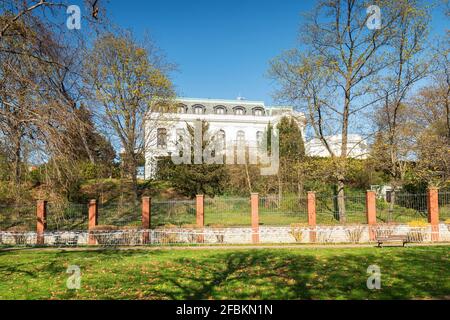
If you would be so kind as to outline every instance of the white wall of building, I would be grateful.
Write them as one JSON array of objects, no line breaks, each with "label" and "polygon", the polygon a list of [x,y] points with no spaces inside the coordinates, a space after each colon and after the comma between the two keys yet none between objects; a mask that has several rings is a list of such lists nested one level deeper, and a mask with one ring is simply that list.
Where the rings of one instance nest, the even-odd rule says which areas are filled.
[{"label": "white wall of building", "polygon": [[[157,127],[167,129],[167,146],[163,148],[157,146],[157,137],[154,128],[149,136],[149,140],[147,144],[145,174],[146,179],[153,177],[156,169],[156,160],[158,157],[165,156],[176,150],[175,142],[177,139],[177,130],[182,129],[186,129],[186,124],[193,125],[196,120],[205,121],[209,123],[209,132],[213,134],[217,133],[221,130],[225,131],[226,144],[229,145],[235,142],[239,131],[243,131],[245,135],[245,140],[249,145],[256,144],[258,132],[264,132],[267,130],[269,123],[275,126],[283,116],[293,116],[297,119],[303,136],[304,130],[305,119],[303,114],[294,112],[292,107],[266,107],[262,101],[230,100],[206,99],[194,99],[180,98],[175,102],[185,108],[185,113],[179,113],[167,114],[164,121],[158,121]],[[204,107],[204,113],[200,114],[196,114],[194,109],[200,106]],[[226,109],[226,113],[222,114],[217,114],[216,107],[221,107]],[[245,114],[241,115],[236,115],[235,108],[242,109]],[[149,126],[155,126],[155,122],[151,120],[147,122]],[[158,118],[159,114],[153,113],[151,117]],[[151,128],[146,128],[149,133]],[[255,115],[258,112],[262,114]]]}]

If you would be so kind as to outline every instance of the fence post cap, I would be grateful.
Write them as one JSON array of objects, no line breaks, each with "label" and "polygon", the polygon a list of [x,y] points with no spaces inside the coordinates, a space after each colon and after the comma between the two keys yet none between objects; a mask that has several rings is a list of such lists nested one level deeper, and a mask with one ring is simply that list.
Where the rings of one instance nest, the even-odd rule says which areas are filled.
[{"label": "fence post cap", "polygon": [[88,201],[90,202],[88,203],[92,204],[96,204],[97,200],[96,199],[92,199]]}]

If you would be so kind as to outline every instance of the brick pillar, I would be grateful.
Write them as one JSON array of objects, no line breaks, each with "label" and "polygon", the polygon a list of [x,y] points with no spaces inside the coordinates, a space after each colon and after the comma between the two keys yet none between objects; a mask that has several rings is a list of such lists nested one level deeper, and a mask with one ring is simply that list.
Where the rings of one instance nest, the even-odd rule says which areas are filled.
[{"label": "brick pillar", "polygon": [[259,197],[258,193],[252,193],[251,196],[251,215],[252,235],[252,243],[257,245],[260,241],[259,232]]},{"label": "brick pillar", "polygon": [[149,197],[143,197],[142,200],[142,229],[144,230],[143,235],[143,244],[149,243],[150,238],[150,234],[148,230],[150,229],[151,225],[151,198]]},{"label": "brick pillar", "polygon": [[[89,213],[88,228],[90,232],[97,225],[98,211],[97,205],[97,201],[95,200],[90,200],[89,203]],[[89,231],[89,236],[88,243],[90,245],[94,245],[96,244],[96,240],[94,235],[92,235]]]},{"label": "brick pillar", "polygon": [[375,233],[377,223],[376,214],[376,195],[375,191],[369,190],[366,193],[366,211],[367,219],[369,234],[369,239],[370,241],[374,241],[376,237],[376,231]]},{"label": "brick pillar", "polygon": [[202,234],[197,237],[197,241],[201,243],[204,242],[204,234],[203,236],[204,228],[204,195],[197,195],[196,198],[196,224]]},{"label": "brick pillar", "polygon": [[43,245],[45,244],[44,233],[47,227],[47,201],[46,201],[41,200],[37,201],[37,212],[36,210],[37,218],[37,224],[36,228],[37,236],[37,245]]},{"label": "brick pillar", "polygon": [[431,240],[434,241],[439,241],[439,212],[438,193],[438,189],[436,188],[429,188],[427,194],[428,221],[431,225],[432,234],[431,235]]},{"label": "brick pillar", "polygon": [[307,205],[308,219],[309,231],[310,229],[309,236],[310,242],[316,242],[316,199],[315,192],[308,192],[307,197]]}]

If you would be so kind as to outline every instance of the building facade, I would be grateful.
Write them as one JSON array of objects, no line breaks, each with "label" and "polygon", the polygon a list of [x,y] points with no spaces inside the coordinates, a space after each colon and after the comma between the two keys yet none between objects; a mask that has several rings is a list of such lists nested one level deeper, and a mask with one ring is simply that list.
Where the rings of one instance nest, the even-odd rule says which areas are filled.
[{"label": "building facade", "polygon": [[154,112],[149,115],[148,127],[146,127],[147,144],[145,158],[145,166],[144,175],[146,179],[153,178],[156,172],[158,158],[169,155],[177,150],[176,144],[180,136],[186,135],[187,124],[193,126],[196,120],[209,122],[209,134],[219,136],[227,146],[234,145],[238,142],[243,142],[249,147],[253,147],[260,141],[270,124],[275,127],[282,117],[289,116],[296,119],[304,138],[305,119],[304,115],[293,111],[293,107],[279,106],[268,107],[261,101],[250,101],[241,99],[233,100],[205,99],[179,98],[173,111],[166,113],[162,120],[160,114]]}]

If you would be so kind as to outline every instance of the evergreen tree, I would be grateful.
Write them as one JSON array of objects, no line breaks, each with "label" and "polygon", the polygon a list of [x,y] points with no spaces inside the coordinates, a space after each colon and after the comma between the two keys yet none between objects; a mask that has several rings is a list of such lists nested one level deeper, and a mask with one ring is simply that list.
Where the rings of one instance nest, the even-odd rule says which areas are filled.
[{"label": "evergreen tree", "polygon": [[[214,196],[223,193],[228,177],[227,171],[224,164],[203,164],[194,164],[194,148],[196,141],[194,141],[194,127],[187,123],[187,134],[184,141],[179,141],[176,143],[185,143],[190,140],[190,145],[186,144],[186,146],[191,148],[191,164],[183,164],[175,165],[172,161],[170,157],[165,157],[158,162],[158,178],[170,181],[173,186],[181,193],[186,196],[193,198],[199,194]],[[202,152],[211,145],[216,137],[209,135],[209,124],[202,120],[202,131],[205,138],[202,141]]]}]

